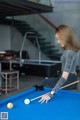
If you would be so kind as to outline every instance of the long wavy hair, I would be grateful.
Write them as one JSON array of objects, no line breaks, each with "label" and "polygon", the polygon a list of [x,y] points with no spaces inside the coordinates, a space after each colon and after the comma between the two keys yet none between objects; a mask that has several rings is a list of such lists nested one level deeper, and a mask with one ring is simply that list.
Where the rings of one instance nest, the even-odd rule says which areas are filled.
[{"label": "long wavy hair", "polygon": [[59,39],[63,41],[65,44],[64,50],[65,49],[70,49],[76,51],[80,50],[80,45],[76,38],[72,29],[70,29],[72,28],[66,25],[60,25],[60,26],[56,28],[55,33],[56,34],[58,35]]}]

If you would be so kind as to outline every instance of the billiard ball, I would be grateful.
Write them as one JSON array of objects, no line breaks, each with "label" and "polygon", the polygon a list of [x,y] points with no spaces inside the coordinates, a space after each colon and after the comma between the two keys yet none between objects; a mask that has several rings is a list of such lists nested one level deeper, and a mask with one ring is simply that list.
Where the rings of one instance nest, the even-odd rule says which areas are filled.
[{"label": "billiard ball", "polygon": [[30,100],[29,99],[25,99],[24,102],[26,104],[30,104]]},{"label": "billiard ball", "polygon": [[7,108],[12,109],[13,107],[13,103],[9,102],[7,105]]}]

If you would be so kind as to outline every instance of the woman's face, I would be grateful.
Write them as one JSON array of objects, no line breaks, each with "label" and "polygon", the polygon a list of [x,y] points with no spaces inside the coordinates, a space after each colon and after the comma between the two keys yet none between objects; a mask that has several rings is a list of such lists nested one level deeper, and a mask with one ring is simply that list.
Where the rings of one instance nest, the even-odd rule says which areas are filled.
[{"label": "woman's face", "polygon": [[57,33],[55,36],[57,38],[58,42],[62,48],[65,47],[65,42],[64,44],[63,39],[62,41]]}]

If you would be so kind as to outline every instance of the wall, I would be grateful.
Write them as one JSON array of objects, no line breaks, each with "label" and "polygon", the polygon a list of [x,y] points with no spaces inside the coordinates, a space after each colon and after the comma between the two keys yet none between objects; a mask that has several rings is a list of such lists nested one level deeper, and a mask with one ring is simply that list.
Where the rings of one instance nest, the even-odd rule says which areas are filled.
[{"label": "wall", "polygon": [[7,50],[11,49],[11,42],[10,39],[11,41],[10,36],[10,27],[6,25],[7,26],[3,25],[0,25],[0,51],[3,51],[9,49]]},{"label": "wall", "polygon": [[73,30],[75,33],[75,34],[79,41],[80,41],[79,37],[80,39],[80,32],[79,34],[80,28],[80,21],[79,23],[80,19],[80,0],[56,0],[54,1],[52,0],[52,5],[54,6],[53,13],[45,14],[44,15],[53,23],[57,26],[59,26],[61,24],[65,24],[71,26]]}]

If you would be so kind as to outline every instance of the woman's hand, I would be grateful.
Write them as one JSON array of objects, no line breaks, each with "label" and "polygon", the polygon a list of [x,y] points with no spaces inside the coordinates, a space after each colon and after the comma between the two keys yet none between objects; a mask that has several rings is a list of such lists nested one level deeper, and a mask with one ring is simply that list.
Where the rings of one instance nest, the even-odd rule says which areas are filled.
[{"label": "woman's hand", "polygon": [[39,101],[40,102],[42,103],[45,102],[47,103],[51,98],[50,97],[48,94],[44,94],[46,95],[43,95]]}]

